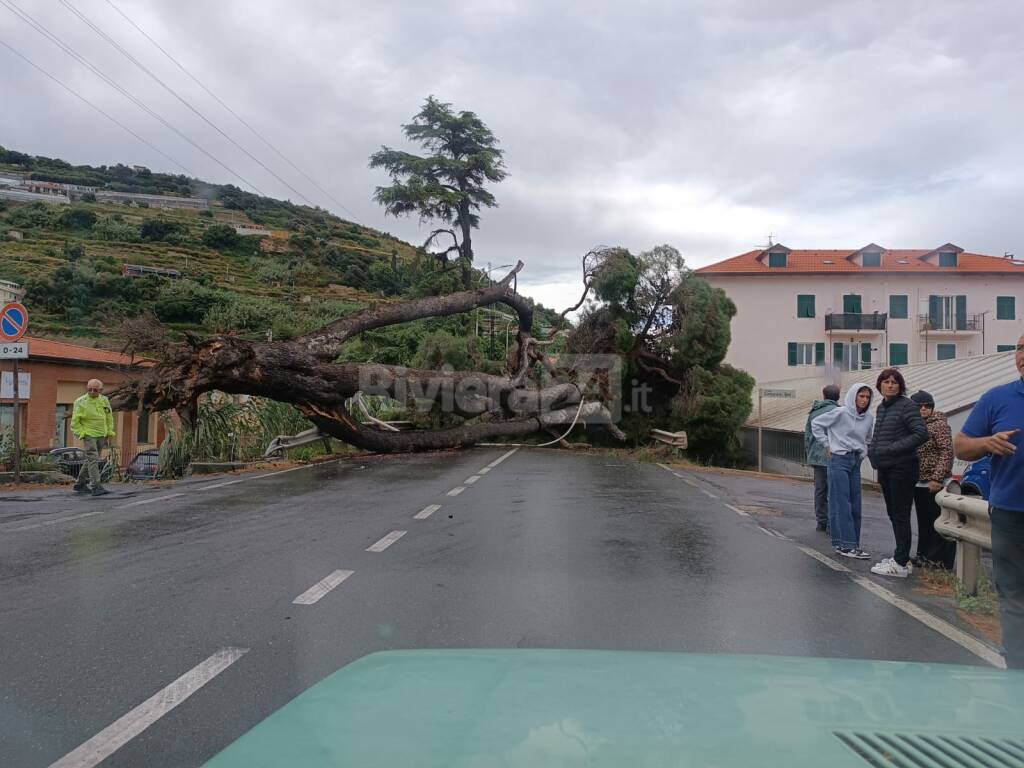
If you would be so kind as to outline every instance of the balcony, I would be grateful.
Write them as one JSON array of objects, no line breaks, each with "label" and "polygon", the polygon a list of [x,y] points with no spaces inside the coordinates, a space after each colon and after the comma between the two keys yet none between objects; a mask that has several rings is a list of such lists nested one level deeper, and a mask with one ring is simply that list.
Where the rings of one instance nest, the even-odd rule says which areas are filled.
[{"label": "balcony", "polygon": [[949,335],[982,333],[984,329],[984,314],[949,313],[929,314],[919,315],[919,329],[921,333],[931,335]]},{"label": "balcony", "polygon": [[853,313],[830,313],[825,315],[825,332],[840,331],[855,331],[875,333],[886,330],[888,313],[873,313],[869,314]]}]

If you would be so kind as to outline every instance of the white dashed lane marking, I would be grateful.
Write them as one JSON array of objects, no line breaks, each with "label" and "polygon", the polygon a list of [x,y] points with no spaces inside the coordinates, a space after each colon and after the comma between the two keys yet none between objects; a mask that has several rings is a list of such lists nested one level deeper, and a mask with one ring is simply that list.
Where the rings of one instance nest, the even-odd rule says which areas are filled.
[{"label": "white dashed lane marking", "polygon": [[452,489],[447,492],[447,495],[452,497],[457,496],[467,489],[465,486],[459,486]]},{"label": "white dashed lane marking", "polygon": [[174,681],[74,750],[52,764],[49,768],[92,768],[176,707],[248,652],[248,648],[227,647],[221,649]]},{"label": "white dashed lane marking", "polygon": [[407,531],[401,530],[396,530],[389,533],[365,550],[369,552],[382,552],[398,540],[407,533]]},{"label": "white dashed lane marking", "polygon": [[437,504],[433,504],[425,507],[414,515],[414,519],[424,520],[430,517],[435,512],[441,508],[441,505]]},{"label": "white dashed lane marking", "polygon": [[335,570],[330,574],[294,599],[292,604],[307,605],[311,605],[315,603],[355,573],[350,570]]}]

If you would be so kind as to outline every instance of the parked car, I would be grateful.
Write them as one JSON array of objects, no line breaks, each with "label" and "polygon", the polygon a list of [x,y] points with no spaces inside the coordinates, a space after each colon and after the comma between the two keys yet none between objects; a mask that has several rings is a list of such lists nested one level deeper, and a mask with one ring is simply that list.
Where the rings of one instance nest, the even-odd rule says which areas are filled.
[{"label": "parked car", "polygon": [[[65,474],[77,479],[85,464],[85,452],[82,448],[74,447],[67,447],[50,450],[49,455],[55,458],[59,469]],[[99,462],[100,476],[101,482],[107,482],[114,476],[115,464],[102,456]]]},{"label": "parked car", "polygon": [[138,453],[129,465],[126,471],[126,479],[131,480],[151,480],[156,479],[158,475],[160,462],[159,449],[148,449]]},{"label": "parked car", "polygon": [[987,455],[982,458],[968,465],[959,481],[953,480],[946,486],[949,492],[963,495],[980,497],[987,500],[990,488],[991,456]]}]

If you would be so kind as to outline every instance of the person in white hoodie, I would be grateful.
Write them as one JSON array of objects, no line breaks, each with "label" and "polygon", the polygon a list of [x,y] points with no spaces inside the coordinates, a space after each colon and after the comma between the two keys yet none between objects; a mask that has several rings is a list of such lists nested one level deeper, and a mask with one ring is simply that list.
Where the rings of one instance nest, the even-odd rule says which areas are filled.
[{"label": "person in white hoodie", "polygon": [[874,417],[869,411],[873,393],[872,388],[865,383],[856,383],[847,391],[843,406],[824,413],[813,420],[811,426],[813,437],[825,447],[828,460],[829,512],[829,528],[833,546],[838,554],[855,559],[868,559],[870,554],[860,549],[860,541],[862,510],[861,491],[861,463],[866,454],[869,439],[872,433]]}]

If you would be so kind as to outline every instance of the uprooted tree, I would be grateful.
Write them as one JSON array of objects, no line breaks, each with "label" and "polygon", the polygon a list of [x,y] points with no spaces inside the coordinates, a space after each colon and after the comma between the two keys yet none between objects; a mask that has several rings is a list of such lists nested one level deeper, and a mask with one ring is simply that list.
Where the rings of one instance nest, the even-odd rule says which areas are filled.
[{"label": "uprooted tree", "polygon": [[[562,313],[563,324],[541,339],[533,337],[533,304],[515,290],[522,261],[502,280],[480,289],[373,306],[338,319],[310,333],[288,341],[258,342],[227,334],[205,339],[191,333],[142,376],[112,392],[111,403],[117,409],[176,410],[186,425],[193,423],[200,398],[211,391],[260,396],[291,404],[323,432],[367,451],[396,452],[448,448],[564,427],[579,421],[598,425],[620,440],[626,436],[617,426],[620,405],[632,430],[675,422],[697,432],[693,437],[722,441],[721,431],[734,432],[750,410],[749,376],[721,365],[729,340],[729,321],[736,309],[723,293],[687,272],[676,249],[664,245],[637,257],[620,248],[598,248],[584,257],[584,291],[578,305]],[[343,346],[363,332],[425,318],[450,316],[498,303],[508,306],[518,318],[515,343],[510,349],[504,374],[460,370],[432,370],[363,362],[337,362]],[[365,394],[384,395],[408,407],[441,409],[448,417],[446,426],[398,432],[362,423],[353,412],[352,399]],[[583,305],[593,291],[600,303],[589,302],[577,327],[568,327],[564,316]]]}]

